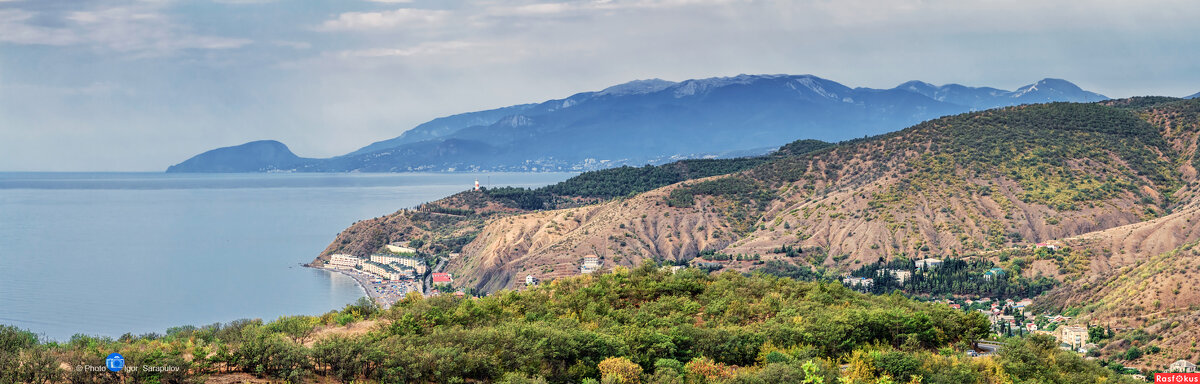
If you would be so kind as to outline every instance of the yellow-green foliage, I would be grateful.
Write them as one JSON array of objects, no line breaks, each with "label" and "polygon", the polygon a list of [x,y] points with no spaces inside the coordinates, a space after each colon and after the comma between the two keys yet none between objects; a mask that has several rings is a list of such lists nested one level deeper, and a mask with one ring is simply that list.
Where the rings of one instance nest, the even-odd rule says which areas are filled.
[{"label": "yellow-green foliage", "polygon": [[[978,313],[953,310],[943,305],[917,302],[898,295],[870,296],[849,290],[836,283],[814,283],[730,272],[710,276],[692,268],[673,274],[648,264],[635,270],[617,269],[614,273],[556,280],[522,292],[504,291],[481,299],[410,296],[383,313],[364,308],[377,324],[368,334],[321,337],[310,347],[303,341],[309,336],[289,334],[292,325],[252,322],[177,330],[166,335],[122,339],[78,338],[62,345],[42,344],[11,327],[0,327],[0,354],[56,356],[72,363],[102,361],[104,354],[120,351],[128,361],[171,363],[182,367],[178,377],[155,373],[139,378],[123,372],[125,381],[160,382],[192,380],[220,369],[245,372],[295,382],[312,380],[322,374],[344,382],[532,382],[575,383],[599,380],[612,383],[665,382],[711,383],[758,382],[835,383],[844,378],[853,382],[984,382],[1078,383],[1099,380],[1111,373],[1091,362],[1071,360],[1055,347],[1048,351],[1011,344],[1012,357],[1001,356],[998,364],[964,357],[962,350],[989,330],[987,320]],[[201,351],[202,359],[184,359],[192,350]],[[46,381],[61,382],[68,379],[60,376]],[[851,365],[845,374],[837,364]],[[360,313],[348,307],[344,314]]]},{"label": "yellow-green foliage", "polygon": [[[949,194],[973,189],[963,182],[969,178],[1004,178],[1017,182],[1023,192],[1019,197],[1026,202],[1043,204],[1061,210],[1076,210],[1082,203],[1113,198],[1126,191],[1134,191],[1143,184],[1167,193],[1178,186],[1178,172],[1169,159],[1158,155],[1173,153],[1154,127],[1127,111],[1096,105],[1055,103],[1044,105],[1016,107],[945,118],[921,124],[914,128],[914,143],[929,143],[931,151],[908,162],[912,171],[891,189],[877,196],[875,201],[881,204],[901,202],[920,192],[941,191]],[[1006,210],[1011,209],[997,193],[992,196]]]}]

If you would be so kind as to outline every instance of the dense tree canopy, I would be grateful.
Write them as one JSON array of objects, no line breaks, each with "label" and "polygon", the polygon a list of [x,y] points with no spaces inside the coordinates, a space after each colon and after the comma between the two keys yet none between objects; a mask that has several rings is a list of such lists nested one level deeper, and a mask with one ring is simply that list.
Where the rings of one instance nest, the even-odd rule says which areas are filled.
[{"label": "dense tree canopy", "polygon": [[[319,317],[288,316],[270,323],[240,321],[222,325],[174,328],[166,335],[129,336],[116,340],[78,335],[67,344],[42,343],[28,333],[8,327],[0,328],[0,358],[15,363],[17,382],[94,382],[123,378],[146,382],[186,382],[232,370],[292,381],[308,381],[321,376],[340,381],[415,382],[488,382],[735,383],[833,382],[868,383],[924,377],[925,382],[959,383],[1033,379],[1062,383],[1111,377],[1111,372],[1081,359],[1064,368],[1037,358],[1062,352],[1034,342],[1019,344],[1000,359],[971,359],[963,352],[990,327],[983,316],[893,295],[873,296],[854,292],[835,283],[805,282],[762,275],[747,276],[733,272],[709,275],[691,268],[672,274],[649,264],[637,269],[553,281],[523,292],[505,291],[481,299],[410,296],[384,312],[360,303]],[[86,373],[52,370],[50,375],[29,379],[42,366],[56,367],[58,363],[103,365],[104,356],[118,350],[130,363],[181,366],[179,372]],[[365,333],[341,333],[337,318],[373,319],[375,326]]]}]

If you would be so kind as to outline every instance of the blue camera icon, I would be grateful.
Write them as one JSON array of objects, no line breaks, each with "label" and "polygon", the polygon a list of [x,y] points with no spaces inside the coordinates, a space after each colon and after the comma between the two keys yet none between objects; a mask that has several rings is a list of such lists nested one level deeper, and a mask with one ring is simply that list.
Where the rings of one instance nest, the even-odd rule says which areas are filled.
[{"label": "blue camera icon", "polygon": [[105,361],[107,369],[113,372],[117,372],[121,371],[124,367],[125,361],[122,355],[118,353],[113,353],[108,355]]}]

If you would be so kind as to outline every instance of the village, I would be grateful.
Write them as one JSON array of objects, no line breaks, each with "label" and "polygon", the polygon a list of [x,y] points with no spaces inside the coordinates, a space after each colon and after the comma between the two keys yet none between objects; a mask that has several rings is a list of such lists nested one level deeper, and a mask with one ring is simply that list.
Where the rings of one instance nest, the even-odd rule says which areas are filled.
[{"label": "village", "polygon": [[[382,307],[387,308],[410,293],[432,296],[441,294],[439,287],[445,288],[454,282],[451,273],[431,273],[425,258],[420,257],[415,249],[401,243],[386,244],[382,252],[375,253],[366,258],[345,254],[333,254],[324,268],[342,273],[355,279],[363,288],[367,295]],[[458,296],[466,296],[462,289],[452,293]]]},{"label": "village", "polygon": [[[960,311],[978,311],[988,318],[995,339],[1036,334],[1048,335],[1057,340],[1061,349],[1077,352],[1089,359],[1095,359],[1102,346],[1098,343],[1114,334],[1112,329],[1095,324],[1089,324],[1077,321],[1070,316],[1048,312],[1036,313],[1031,309],[1033,298],[1016,298],[994,299],[990,297],[952,297],[930,300]],[[840,278],[843,285],[856,290],[870,292],[876,282],[875,278],[845,275]],[[889,269],[881,269],[876,272],[876,278],[886,275],[901,285],[913,276],[913,271]],[[942,265],[944,261],[933,257],[914,261],[914,272],[929,271]],[[1165,372],[1197,373],[1196,365],[1186,360],[1178,360],[1168,366]],[[977,276],[986,281],[1005,277],[1006,272],[1003,268],[990,268]],[[1056,251],[1059,246],[1040,242],[1033,247]],[[1130,372],[1129,375],[1144,379],[1142,375]],[[998,348],[999,344],[990,344]]]}]

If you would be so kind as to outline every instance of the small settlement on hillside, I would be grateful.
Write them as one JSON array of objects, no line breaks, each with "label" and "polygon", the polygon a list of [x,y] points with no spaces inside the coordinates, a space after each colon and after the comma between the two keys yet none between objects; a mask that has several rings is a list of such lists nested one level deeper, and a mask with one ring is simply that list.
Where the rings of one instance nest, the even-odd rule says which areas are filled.
[{"label": "small settlement on hillside", "polygon": [[[332,254],[325,268],[341,272],[357,280],[371,298],[381,305],[386,307],[401,299],[410,292],[425,294],[427,290],[419,279],[426,274],[428,268],[425,260],[419,256],[416,250],[405,245],[394,243],[385,246],[382,251],[365,258],[347,254]],[[441,283],[435,276],[435,283]]]}]

